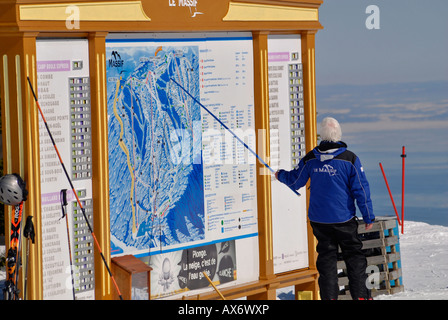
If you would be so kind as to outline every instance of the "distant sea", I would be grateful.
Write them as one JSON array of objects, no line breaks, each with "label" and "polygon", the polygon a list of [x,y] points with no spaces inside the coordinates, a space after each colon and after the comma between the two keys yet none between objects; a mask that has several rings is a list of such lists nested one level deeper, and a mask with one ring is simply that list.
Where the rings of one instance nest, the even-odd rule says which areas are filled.
[{"label": "distant sea", "polygon": [[317,87],[317,121],[319,122],[326,116],[332,116],[340,121],[343,133],[342,140],[348,144],[348,148],[360,157],[370,184],[374,211],[377,216],[396,216],[379,165],[380,161],[384,168],[398,212],[401,218],[401,211],[402,147],[406,146],[405,171],[405,220],[426,222],[430,224],[448,226],[448,81],[436,81],[434,82],[418,82],[369,85],[330,85]]},{"label": "distant sea", "polygon": [[[427,172],[421,174],[408,170],[405,175],[404,219],[410,221],[419,221],[434,225],[448,226],[448,208],[440,195],[442,190],[446,190],[448,181],[448,170],[442,173],[438,172]],[[367,172],[367,176],[369,181],[374,211],[377,216],[395,216],[395,212],[384,180],[378,165],[378,171]],[[401,173],[387,172],[387,168],[384,168],[386,172],[387,178],[398,213],[401,219]]]}]

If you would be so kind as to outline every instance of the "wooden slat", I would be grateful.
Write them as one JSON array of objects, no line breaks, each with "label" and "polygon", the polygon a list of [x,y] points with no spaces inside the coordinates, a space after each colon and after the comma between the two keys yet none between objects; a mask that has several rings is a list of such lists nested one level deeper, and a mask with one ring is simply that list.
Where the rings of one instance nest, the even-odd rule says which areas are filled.
[{"label": "wooden slat", "polygon": [[[379,218],[373,225],[369,231],[365,231],[365,225],[361,222],[358,228],[358,233],[362,236],[368,238],[367,234],[377,232],[379,237],[376,239],[367,239],[363,240],[363,245],[362,249],[369,253],[368,249],[380,249],[380,254],[376,251],[377,255],[367,256],[367,264],[370,266],[377,266],[381,270],[379,279],[380,283],[380,289],[372,289],[371,293],[373,297],[383,294],[392,294],[404,291],[404,287],[400,282],[400,277],[402,277],[402,271],[397,262],[401,260],[400,253],[395,245],[399,244],[399,238],[396,234],[393,229],[397,227],[397,223],[395,219],[386,218],[384,219]],[[340,275],[338,281],[339,287],[345,287],[346,290],[337,297],[342,300],[352,299],[348,287],[348,277],[345,275]],[[346,263],[342,260],[337,263],[338,270],[343,270],[346,275]],[[390,283],[394,280],[394,286]],[[340,247],[338,252],[341,252]]]}]

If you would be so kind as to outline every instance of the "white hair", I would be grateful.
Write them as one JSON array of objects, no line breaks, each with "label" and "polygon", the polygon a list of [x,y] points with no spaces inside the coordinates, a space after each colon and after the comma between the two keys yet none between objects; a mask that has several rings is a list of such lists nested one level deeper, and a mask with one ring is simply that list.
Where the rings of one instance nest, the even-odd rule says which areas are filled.
[{"label": "white hair", "polygon": [[322,120],[320,127],[320,132],[321,140],[326,141],[336,142],[341,140],[342,136],[342,133],[341,128],[337,120],[331,117],[327,117]]}]

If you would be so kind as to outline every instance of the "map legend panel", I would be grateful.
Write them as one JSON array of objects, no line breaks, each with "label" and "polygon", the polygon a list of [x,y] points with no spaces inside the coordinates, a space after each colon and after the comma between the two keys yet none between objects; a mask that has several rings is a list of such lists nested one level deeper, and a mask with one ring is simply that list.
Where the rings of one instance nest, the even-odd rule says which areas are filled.
[{"label": "map legend panel", "polygon": [[[300,35],[272,35],[268,37],[269,105],[271,166],[276,170],[280,169],[291,170],[297,167],[300,161],[306,153],[303,75],[301,53],[301,42]],[[297,191],[302,195],[298,196],[272,176],[271,181],[271,195],[272,199],[274,247],[274,272],[285,272],[306,267],[308,266],[307,230],[306,225],[306,188]]]},{"label": "map legend panel", "polygon": [[[90,232],[82,222],[81,211],[77,206],[75,195],[72,190],[67,190],[70,185],[58,157],[59,153],[71,182],[78,196],[86,206],[86,210],[91,217],[93,213],[92,177],[91,94],[89,68],[89,54],[88,39],[61,39],[53,40],[43,39],[36,42],[37,78],[37,88],[39,101],[49,129],[52,134],[54,142],[50,137],[40,116],[39,119],[39,129],[40,141],[39,146],[40,160],[42,229],[43,293],[45,299],[73,299],[73,292],[70,279],[70,270],[74,267],[76,299],[94,299],[95,293],[93,250]],[[65,218],[61,219],[61,209],[64,192],[68,203],[74,204],[65,206]],[[53,144],[57,146],[57,153]]]}]

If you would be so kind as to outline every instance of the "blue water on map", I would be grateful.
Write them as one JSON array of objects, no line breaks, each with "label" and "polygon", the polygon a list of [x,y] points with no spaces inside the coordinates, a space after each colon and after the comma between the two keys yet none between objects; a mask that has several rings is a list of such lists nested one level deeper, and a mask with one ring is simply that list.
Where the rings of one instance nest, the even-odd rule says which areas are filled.
[{"label": "blue water on map", "polygon": [[170,79],[174,79],[199,100],[199,63],[197,46],[161,46],[153,43],[119,44],[112,42],[107,44],[106,53],[110,59],[106,61],[108,82],[107,91],[108,95],[107,112],[108,118],[110,213],[111,241],[112,254],[123,253],[133,254],[160,250],[176,244],[204,239],[204,219],[203,170],[201,162],[201,125],[193,125],[201,121],[201,107],[191,99]]}]

